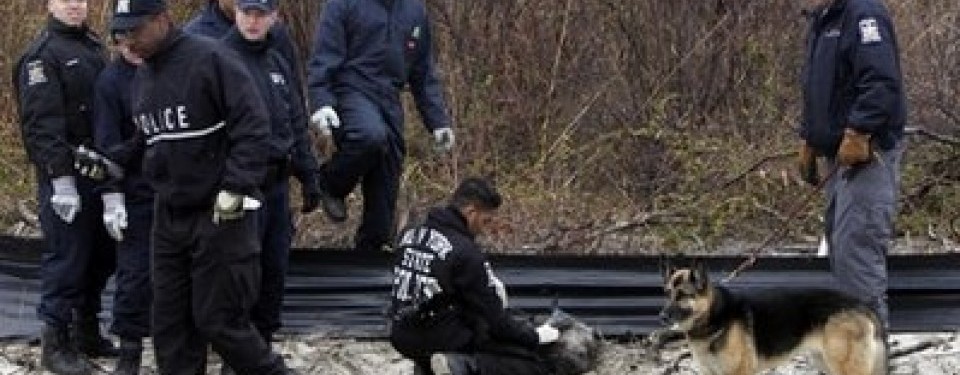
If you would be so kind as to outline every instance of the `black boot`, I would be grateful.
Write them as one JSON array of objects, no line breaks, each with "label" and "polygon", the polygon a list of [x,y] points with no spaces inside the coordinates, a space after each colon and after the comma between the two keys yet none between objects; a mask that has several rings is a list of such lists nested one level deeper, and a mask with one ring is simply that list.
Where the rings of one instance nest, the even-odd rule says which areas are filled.
[{"label": "black boot", "polygon": [[112,342],[101,334],[99,322],[95,316],[91,318],[80,318],[76,323],[74,327],[74,337],[78,350],[91,358],[96,358],[107,357],[111,358],[119,356],[119,352]]},{"label": "black boot", "polygon": [[329,219],[334,222],[344,222],[347,218],[347,209],[344,197],[336,197],[332,195],[325,182],[321,177],[319,184],[319,189],[321,204],[323,210]]},{"label": "black boot", "polygon": [[60,375],[87,375],[92,373],[92,369],[86,358],[75,349],[69,337],[69,330],[65,327],[56,327],[45,324],[42,329],[41,336],[41,367],[49,372]]},{"label": "black boot", "polygon": [[139,339],[122,339],[120,345],[118,362],[113,374],[116,375],[138,375],[141,367],[141,359],[143,348],[142,341]]}]

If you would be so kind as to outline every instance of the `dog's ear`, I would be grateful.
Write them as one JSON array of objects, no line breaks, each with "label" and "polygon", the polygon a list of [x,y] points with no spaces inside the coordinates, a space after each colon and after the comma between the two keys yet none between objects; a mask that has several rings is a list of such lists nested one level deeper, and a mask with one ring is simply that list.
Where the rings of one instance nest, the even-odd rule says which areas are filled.
[{"label": "dog's ear", "polygon": [[692,275],[694,276],[692,281],[698,291],[704,290],[708,288],[710,283],[709,278],[709,273],[707,269],[703,260],[696,260],[692,268],[693,270]]}]

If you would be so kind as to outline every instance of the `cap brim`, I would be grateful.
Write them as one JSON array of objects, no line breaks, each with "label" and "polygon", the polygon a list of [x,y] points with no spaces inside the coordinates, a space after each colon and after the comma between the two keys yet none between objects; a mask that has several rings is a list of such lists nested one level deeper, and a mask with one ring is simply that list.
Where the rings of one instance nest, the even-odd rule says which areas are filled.
[{"label": "cap brim", "polygon": [[140,15],[136,16],[114,16],[111,21],[110,28],[111,32],[127,32],[135,29],[146,21],[150,16],[148,15]]},{"label": "cap brim", "polygon": [[271,12],[276,10],[275,7],[269,6],[271,5],[261,4],[237,4],[238,8],[241,10],[258,9],[267,12]]}]

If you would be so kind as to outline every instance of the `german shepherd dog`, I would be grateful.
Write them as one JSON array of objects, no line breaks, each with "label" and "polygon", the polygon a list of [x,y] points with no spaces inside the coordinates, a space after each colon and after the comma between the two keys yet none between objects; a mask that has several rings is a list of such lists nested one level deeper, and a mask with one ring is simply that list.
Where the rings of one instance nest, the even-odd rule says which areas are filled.
[{"label": "german shepherd dog", "polygon": [[711,284],[703,265],[699,264],[689,268],[671,269],[668,265],[664,272],[667,299],[660,316],[671,328],[684,334],[701,374],[716,375],[752,375],[779,366],[798,354],[808,354],[813,363],[822,371],[832,375],[876,375],[887,374],[887,358],[884,328],[873,311],[857,299],[837,291],[826,289],[804,289],[739,291],[735,292],[723,286]]}]

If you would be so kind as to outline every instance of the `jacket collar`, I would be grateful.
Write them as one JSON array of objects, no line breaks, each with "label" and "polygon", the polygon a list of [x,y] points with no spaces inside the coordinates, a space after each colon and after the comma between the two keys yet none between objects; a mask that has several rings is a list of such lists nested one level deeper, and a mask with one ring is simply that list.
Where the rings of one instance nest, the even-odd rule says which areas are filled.
[{"label": "jacket collar", "polygon": [[250,41],[244,38],[235,25],[226,35],[223,40],[229,44],[229,45],[237,47],[243,51],[258,54],[262,53],[271,47],[273,43],[273,32],[268,32],[264,40],[258,41]]},{"label": "jacket collar", "polygon": [[452,206],[448,206],[444,207],[439,207],[432,209],[428,215],[427,222],[441,228],[446,228],[452,230],[465,236],[471,240],[475,240],[475,235],[469,230],[466,219],[456,207]]},{"label": "jacket collar", "polygon": [[86,23],[80,26],[71,26],[64,23],[52,16],[49,16],[47,22],[47,28],[50,32],[70,38],[79,39],[85,38],[89,34],[89,29]]}]

